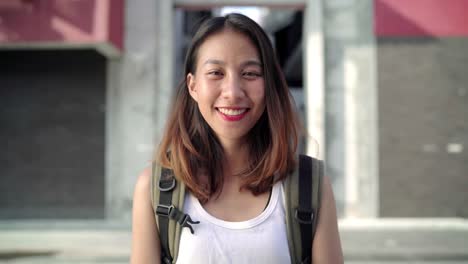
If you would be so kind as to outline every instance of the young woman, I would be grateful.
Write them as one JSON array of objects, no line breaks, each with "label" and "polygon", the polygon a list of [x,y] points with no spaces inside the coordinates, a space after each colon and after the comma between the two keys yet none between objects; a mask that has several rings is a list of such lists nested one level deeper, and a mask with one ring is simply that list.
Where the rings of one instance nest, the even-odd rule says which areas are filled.
[{"label": "young woman", "polygon": [[[183,228],[181,237],[177,263],[290,263],[285,225],[282,182],[297,166],[296,148],[298,135],[298,123],[289,91],[267,35],[254,21],[240,14],[230,14],[224,17],[217,17],[205,21],[194,36],[186,58],[184,79],[177,92],[173,110],[155,160],[162,166],[172,169],[178,181],[183,181],[188,189],[183,210],[201,224],[194,225],[195,234],[191,234],[188,228]],[[139,176],[135,189],[133,205],[133,238],[131,262],[135,264],[160,263],[161,249],[150,194],[151,169],[147,169]],[[329,180],[324,176],[319,220],[312,249],[313,264],[324,264],[343,263],[334,199]]]}]

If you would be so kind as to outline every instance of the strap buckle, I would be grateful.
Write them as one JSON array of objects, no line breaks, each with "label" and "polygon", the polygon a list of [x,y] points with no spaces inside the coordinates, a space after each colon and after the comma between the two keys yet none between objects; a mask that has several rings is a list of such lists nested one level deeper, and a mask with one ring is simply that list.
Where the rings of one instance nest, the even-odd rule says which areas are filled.
[{"label": "strap buckle", "polygon": [[304,224],[312,224],[314,218],[314,214],[313,210],[306,210],[298,208],[295,211],[295,218],[299,223]]},{"label": "strap buckle", "polygon": [[192,226],[190,225],[193,224],[198,224],[201,222],[199,221],[193,221],[190,216],[191,215],[185,214],[184,217],[180,223],[181,227],[187,227],[189,228],[191,233],[194,234],[194,231]]},{"label": "strap buckle", "polygon": [[175,207],[174,205],[169,205],[171,206],[160,204],[159,204],[156,209],[156,214],[165,217],[169,217],[171,213]]},{"label": "strap buckle", "polygon": [[173,205],[169,205],[159,204],[156,208],[156,214],[162,217],[166,217],[170,219],[175,220],[182,228],[185,227],[189,228],[191,233],[194,234],[194,230],[193,229],[192,224],[198,224],[201,222],[197,221],[193,221],[189,215],[184,213],[179,210]]},{"label": "strap buckle", "polygon": [[176,179],[173,177],[169,178],[171,179],[163,180],[159,180],[158,186],[160,191],[165,192],[170,191],[175,188],[176,184]]}]

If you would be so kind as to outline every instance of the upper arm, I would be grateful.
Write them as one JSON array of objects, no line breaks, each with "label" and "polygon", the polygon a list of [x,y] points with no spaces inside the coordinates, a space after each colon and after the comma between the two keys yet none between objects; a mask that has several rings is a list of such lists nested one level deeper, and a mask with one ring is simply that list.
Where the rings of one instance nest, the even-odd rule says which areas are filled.
[{"label": "upper arm", "polygon": [[160,263],[160,246],[159,237],[152,207],[150,193],[151,195],[151,169],[149,168],[142,172],[137,181],[135,187],[133,199],[132,220],[132,243],[131,264],[149,264]]},{"label": "upper arm", "polygon": [[343,263],[343,258],[339,234],[337,220],[336,207],[331,184],[328,177],[323,177],[322,195],[317,227],[313,244],[312,253],[314,264],[334,264]]}]

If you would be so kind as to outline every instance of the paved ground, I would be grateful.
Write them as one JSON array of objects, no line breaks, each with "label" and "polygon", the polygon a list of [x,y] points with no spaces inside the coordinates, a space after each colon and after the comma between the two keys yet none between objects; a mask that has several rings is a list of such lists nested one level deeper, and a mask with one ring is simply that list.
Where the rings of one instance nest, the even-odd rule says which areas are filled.
[{"label": "paved ground", "polygon": [[19,223],[9,222],[0,223],[0,263],[29,264],[48,264],[69,263],[73,264],[77,263],[84,264],[107,263],[128,263],[130,254],[131,236],[129,225],[125,225],[99,221],[63,221],[59,222],[41,221],[34,222],[23,222]]},{"label": "paved ground", "polygon": [[459,219],[437,219],[415,220],[395,219],[393,220],[367,221],[362,220],[346,221],[341,221],[341,235],[345,256],[346,263],[374,264],[375,263],[390,264],[408,263],[415,264],[424,263],[437,264],[448,263],[453,264],[464,263],[468,263],[468,221]]},{"label": "paved ground", "polygon": [[[396,219],[392,220],[346,220],[339,223],[346,263],[355,264],[455,264],[468,263],[468,220],[454,219],[443,219],[415,220]],[[131,241],[130,226],[106,222],[92,221],[70,222],[44,222],[0,222],[0,263],[23,264],[51,264],[68,263],[73,264],[128,263]]]}]

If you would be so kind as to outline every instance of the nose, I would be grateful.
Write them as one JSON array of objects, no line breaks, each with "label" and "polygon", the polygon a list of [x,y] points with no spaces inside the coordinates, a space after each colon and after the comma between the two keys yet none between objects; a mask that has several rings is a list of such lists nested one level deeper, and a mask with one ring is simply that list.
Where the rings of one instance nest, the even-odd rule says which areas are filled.
[{"label": "nose", "polygon": [[235,74],[228,74],[224,80],[222,90],[222,94],[223,98],[233,100],[241,98],[245,95],[241,78]]}]

